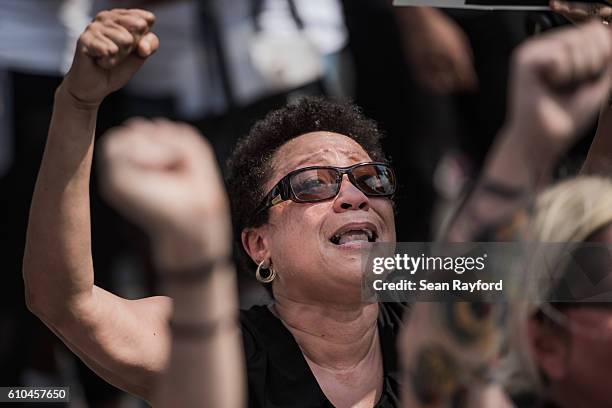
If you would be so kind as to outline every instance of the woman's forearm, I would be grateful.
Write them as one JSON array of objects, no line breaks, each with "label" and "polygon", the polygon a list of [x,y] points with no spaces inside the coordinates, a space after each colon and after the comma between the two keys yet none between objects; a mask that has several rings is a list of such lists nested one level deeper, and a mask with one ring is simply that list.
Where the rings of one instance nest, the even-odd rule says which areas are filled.
[{"label": "woman's forearm", "polygon": [[54,108],[47,141],[31,204],[23,268],[28,305],[35,313],[52,318],[62,315],[73,305],[91,295],[93,284],[93,269],[91,252],[89,192],[89,186],[97,112],[97,106],[80,103],[60,86],[56,92]]},{"label": "woman's forearm", "polygon": [[241,336],[239,328],[237,290],[234,267],[228,255],[210,255],[210,246],[204,244],[200,247],[190,239],[188,243],[178,237],[164,240],[163,249],[156,245],[156,250],[167,254],[163,259],[157,259],[158,267],[166,269],[163,274],[165,291],[173,300],[173,310],[169,325],[172,333],[172,347],[170,363],[161,381],[156,401],[159,406],[189,406],[242,407],[246,401],[244,361]]}]

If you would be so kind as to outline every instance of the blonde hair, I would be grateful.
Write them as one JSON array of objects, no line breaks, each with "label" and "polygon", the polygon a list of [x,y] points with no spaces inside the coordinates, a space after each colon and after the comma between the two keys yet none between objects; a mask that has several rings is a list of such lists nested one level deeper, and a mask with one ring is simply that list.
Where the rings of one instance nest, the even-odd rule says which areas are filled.
[{"label": "blonde hair", "polygon": [[[584,241],[593,233],[612,222],[612,180],[604,177],[582,176],[561,182],[541,193],[536,200],[534,213],[529,233],[529,245],[532,250],[524,283],[528,301],[514,303],[508,340],[510,352],[504,358],[501,365],[501,376],[506,387],[511,394],[533,392],[540,393],[543,389],[543,380],[531,354],[527,333],[527,323],[541,307],[542,300],[549,297],[554,289],[550,283],[559,281],[560,275],[565,270],[564,266],[568,259],[564,254],[568,254],[576,245]],[[554,242],[554,246],[546,245]],[[553,259],[552,269],[550,263]]]}]

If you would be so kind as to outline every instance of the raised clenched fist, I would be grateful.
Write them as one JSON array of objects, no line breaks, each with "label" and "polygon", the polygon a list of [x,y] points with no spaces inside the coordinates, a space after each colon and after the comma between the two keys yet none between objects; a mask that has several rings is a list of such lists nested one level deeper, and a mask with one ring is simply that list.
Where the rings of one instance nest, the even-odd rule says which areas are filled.
[{"label": "raised clenched fist", "polygon": [[223,183],[212,149],[199,132],[188,125],[161,119],[150,121],[142,119],[132,119],[122,126],[111,130],[103,137],[100,156],[102,192],[108,202],[129,219],[149,233],[154,244],[166,251],[174,245],[194,247],[208,257],[224,256],[231,252],[231,225],[228,202]]},{"label": "raised clenched fist", "polygon": [[582,22],[588,19],[599,18],[603,23],[610,24],[612,17],[612,8],[611,6],[599,3],[589,3],[577,1],[551,0],[550,3],[551,10],[552,10],[562,15],[572,22],[577,23]]},{"label": "raised clenched fist", "polygon": [[155,53],[159,46],[159,39],[150,31],[155,21],[155,17],[151,12],[137,9],[115,9],[108,11],[103,11],[98,14],[79,38],[73,63],[61,86],[79,102],[96,106],[109,94],[123,87],[148,57]]},{"label": "raised clenched fist", "polygon": [[513,133],[529,137],[525,142],[533,152],[541,153],[545,150],[557,155],[561,153],[574,142],[579,135],[592,123],[608,93],[610,86],[610,65],[612,58],[612,34],[599,20],[566,28],[554,30],[524,43],[514,54],[511,73],[508,120],[515,128]]}]

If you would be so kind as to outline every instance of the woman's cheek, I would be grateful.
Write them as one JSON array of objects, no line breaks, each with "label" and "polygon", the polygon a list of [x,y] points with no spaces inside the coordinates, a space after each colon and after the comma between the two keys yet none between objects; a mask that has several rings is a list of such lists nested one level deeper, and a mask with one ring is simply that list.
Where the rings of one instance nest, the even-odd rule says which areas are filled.
[{"label": "woman's cheek", "polygon": [[275,250],[280,262],[289,264],[287,266],[294,269],[300,265],[305,265],[311,263],[320,257],[318,246],[319,237],[317,232],[309,230],[302,225],[295,223],[287,222],[286,228],[278,229],[274,238],[275,244]]}]

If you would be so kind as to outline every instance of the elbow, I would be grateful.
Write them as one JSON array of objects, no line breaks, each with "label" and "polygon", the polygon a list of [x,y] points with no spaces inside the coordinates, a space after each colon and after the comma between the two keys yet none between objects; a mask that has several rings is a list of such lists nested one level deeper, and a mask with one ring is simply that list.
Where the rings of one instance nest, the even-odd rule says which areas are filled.
[{"label": "elbow", "polygon": [[66,312],[66,308],[64,308],[59,304],[55,304],[52,300],[41,294],[41,292],[36,290],[32,290],[26,287],[25,294],[25,302],[27,309],[49,327],[54,328],[59,328],[66,323],[68,316]]},{"label": "elbow", "polygon": [[35,274],[29,258],[27,255],[27,248],[26,253],[23,259],[22,271],[22,275],[24,284],[24,292],[25,302],[27,307],[29,311],[36,315],[38,315],[39,306],[40,302],[40,297],[32,280],[32,276],[35,276]]},{"label": "elbow", "polygon": [[24,292],[25,304],[28,310],[44,322],[48,324],[53,323],[55,319],[60,317],[61,313],[59,301],[64,297],[55,282],[49,281],[48,276],[52,276],[55,271],[50,268],[44,266],[28,257],[26,250],[26,255],[23,260],[22,273],[24,285]]},{"label": "elbow", "polygon": [[37,308],[38,298],[28,278],[29,275],[26,260],[24,260],[22,272],[24,285],[24,292],[25,304],[29,311],[36,315],[37,313]]},{"label": "elbow", "polygon": [[26,306],[29,311],[38,317],[42,319],[43,317],[43,312],[44,308],[41,303],[42,303],[40,295],[29,283],[24,270],[24,280],[25,294],[24,292],[25,302]]},{"label": "elbow", "polygon": [[25,304],[28,310],[44,322],[48,324],[53,324],[58,317],[62,314],[57,311],[57,308],[52,305],[48,295],[47,295],[49,288],[45,289],[35,282],[30,279],[28,273],[27,269],[24,265],[23,273],[24,283],[24,292]]}]

